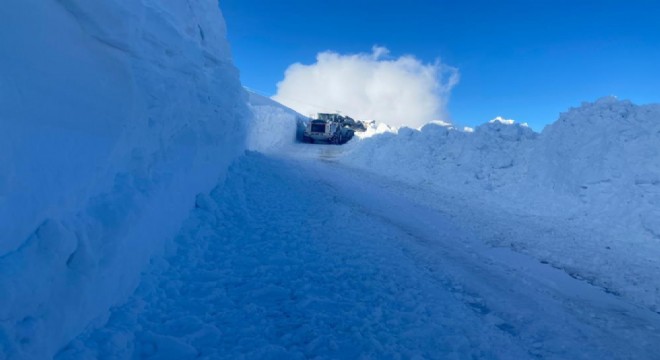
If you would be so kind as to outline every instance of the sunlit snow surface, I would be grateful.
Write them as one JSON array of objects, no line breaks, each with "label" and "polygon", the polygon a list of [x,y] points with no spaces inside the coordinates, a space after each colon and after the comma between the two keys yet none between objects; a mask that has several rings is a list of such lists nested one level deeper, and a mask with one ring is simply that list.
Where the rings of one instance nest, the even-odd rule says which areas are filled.
[{"label": "sunlit snow surface", "polygon": [[[101,358],[222,359],[389,358],[461,359],[468,358],[509,359],[651,358],[660,351],[660,316],[560,271],[506,248],[493,248],[482,243],[495,232],[506,232],[510,227],[525,226],[530,236],[546,230],[542,225],[467,206],[457,198],[445,198],[361,172],[349,170],[331,161],[336,147],[316,147],[310,151],[326,155],[327,162],[304,158],[279,158],[250,153],[233,165],[225,183],[209,196],[198,196],[197,206],[177,237],[176,246],[164,260],[156,260],[127,304],[113,310],[108,325],[80,336],[60,353],[57,359]],[[567,235],[559,230],[554,237]]]},{"label": "sunlit snow surface", "polygon": [[523,218],[546,225],[543,233],[570,232],[567,236],[546,237],[539,233],[521,237],[493,232],[487,242],[496,246],[512,247],[615,293],[623,295],[655,311],[660,311],[660,282],[657,277],[660,272],[660,184],[660,105],[640,106],[613,98],[604,98],[569,110],[539,134],[523,124],[500,119],[479,126],[471,132],[460,131],[448,126],[430,124],[419,130],[404,128],[394,131],[377,131],[361,141],[352,141],[339,157],[342,163],[433,192],[437,192],[471,202],[474,206],[498,209],[511,215],[507,222]]}]

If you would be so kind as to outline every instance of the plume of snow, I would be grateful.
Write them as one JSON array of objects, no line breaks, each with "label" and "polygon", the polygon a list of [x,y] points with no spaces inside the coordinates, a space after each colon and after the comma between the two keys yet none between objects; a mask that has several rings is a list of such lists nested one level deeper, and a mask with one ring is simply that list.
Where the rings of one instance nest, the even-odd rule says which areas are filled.
[{"label": "plume of snow", "polygon": [[433,120],[448,120],[448,115],[446,107],[452,88],[459,82],[459,74],[457,69],[443,64],[438,60],[432,63],[424,63],[413,56],[408,55],[395,58],[391,57],[387,48],[374,46],[371,53],[364,53],[344,55],[329,51],[318,53],[315,64],[307,65],[297,63],[292,65],[286,70],[285,77],[278,85],[277,93],[273,99],[305,115],[312,115],[319,112],[339,112],[361,120],[374,120],[394,126],[406,126],[417,128]]}]

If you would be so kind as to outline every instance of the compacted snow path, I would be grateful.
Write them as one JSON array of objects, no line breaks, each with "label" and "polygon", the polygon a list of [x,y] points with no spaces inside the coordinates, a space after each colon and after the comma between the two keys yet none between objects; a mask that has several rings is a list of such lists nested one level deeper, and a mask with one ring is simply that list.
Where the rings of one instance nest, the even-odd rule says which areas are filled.
[{"label": "compacted snow path", "polygon": [[231,168],[227,180],[210,196],[199,196],[197,205],[168,254],[143,275],[141,285],[125,305],[113,309],[107,324],[81,335],[60,352],[57,359],[99,358],[104,359],[213,359],[398,358],[407,359],[650,358],[660,353],[660,316],[552,268],[509,250],[482,245],[488,216],[465,218],[475,214],[446,203],[436,207],[418,200],[418,191],[332,164],[332,154],[322,154],[321,159],[271,157],[249,152]]}]

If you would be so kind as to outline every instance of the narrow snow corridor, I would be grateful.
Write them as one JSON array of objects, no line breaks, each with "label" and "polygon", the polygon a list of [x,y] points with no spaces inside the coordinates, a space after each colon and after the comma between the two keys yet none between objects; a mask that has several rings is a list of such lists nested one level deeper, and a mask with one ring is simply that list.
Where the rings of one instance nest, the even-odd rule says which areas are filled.
[{"label": "narrow snow corridor", "polygon": [[[465,226],[475,220],[463,219],[402,198],[396,187],[388,188],[388,184],[367,184],[356,174],[323,162],[273,158],[250,152],[233,165],[224,184],[209,197],[201,196],[167,256],[153,262],[136,291],[126,304],[114,309],[105,325],[80,336],[60,352],[57,359],[189,359],[422,358],[426,359],[625,358],[649,358],[660,352],[660,317],[655,313],[627,304],[610,294],[543,265],[515,258],[518,268],[505,263],[515,255],[479,247],[467,239],[480,233]],[[571,286],[577,295],[569,297],[562,289]]]}]

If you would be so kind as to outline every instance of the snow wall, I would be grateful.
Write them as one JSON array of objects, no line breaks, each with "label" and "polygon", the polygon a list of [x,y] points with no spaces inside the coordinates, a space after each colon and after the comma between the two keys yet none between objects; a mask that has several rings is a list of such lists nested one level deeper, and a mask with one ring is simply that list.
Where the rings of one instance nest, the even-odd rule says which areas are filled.
[{"label": "snow wall", "polygon": [[457,129],[448,124],[428,124],[420,129],[373,129],[364,138],[351,141],[341,161],[351,166],[365,169],[403,182],[438,190],[519,216],[534,216],[549,222],[562,221],[560,227],[573,226],[589,230],[590,238],[570,239],[556,238],[552,244],[528,238],[524,244],[499,243],[495,246],[513,246],[615,292],[623,294],[656,311],[660,311],[660,289],[657,285],[657,272],[660,268],[656,255],[660,249],[660,105],[638,105],[608,97],[569,110],[538,134],[525,125],[499,118],[469,131]]},{"label": "snow wall", "polygon": [[305,121],[308,119],[293,110],[270,99],[249,91],[249,106],[253,115],[250,125],[247,138],[247,145],[250,150],[266,153],[278,152],[291,147],[297,141],[302,140],[302,136],[305,128]]},{"label": "snow wall", "polygon": [[232,159],[242,151],[245,141],[246,97],[232,63],[223,20],[216,0],[177,1],[173,0],[7,0],[0,15],[0,217],[0,358],[47,359],[92,321],[103,321],[109,308],[125,299],[137,284],[138,276],[151,257],[161,251],[194,205],[195,194],[210,190],[222,177]]}]

